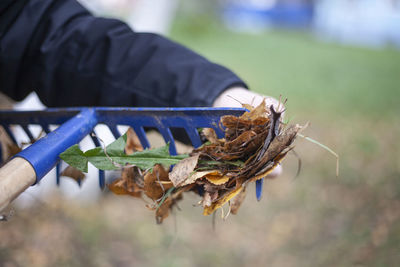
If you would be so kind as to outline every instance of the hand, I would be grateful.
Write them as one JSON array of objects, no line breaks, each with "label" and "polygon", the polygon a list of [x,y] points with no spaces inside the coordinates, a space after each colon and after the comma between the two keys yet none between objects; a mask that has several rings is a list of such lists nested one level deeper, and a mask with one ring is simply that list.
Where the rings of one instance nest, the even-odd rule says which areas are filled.
[{"label": "hand", "polygon": [[[279,104],[279,101],[274,98],[266,96],[261,95],[241,87],[233,87],[226,90],[220,95],[216,99],[213,104],[213,107],[242,107],[242,104],[250,104],[254,106],[258,105],[265,99],[267,107],[273,105],[276,111],[281,111],[285,110],[283,104]],[[282,172],[282,168],[279,164],[266,178],[273,178],[279,176]]]}]

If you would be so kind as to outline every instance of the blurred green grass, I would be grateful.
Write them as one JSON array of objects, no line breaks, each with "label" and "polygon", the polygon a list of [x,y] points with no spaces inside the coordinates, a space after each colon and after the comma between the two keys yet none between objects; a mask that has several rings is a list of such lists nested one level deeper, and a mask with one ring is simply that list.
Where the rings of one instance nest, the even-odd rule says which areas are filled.
[{"label": "blurred green grass", "polygon": [[171,34],[172,38],[205,56],[211,60],[229,67],[245,80],[252,90],[278,98],[280,94],[289,99],[288,106],[291,110],[320,113],[341,116],[345,116],[350,113],[367,114],[374,116],[393,114],[399,114],[400,109],[398,104],[400,97],[400,55],[399,51],[388,49],[378,51],[364,48],[346,47],[322,42],[315,39],[311,34],[303,32],[273,31],[263,34],[254,34],[234,33],[227,30],[211,19],[194,19],[176,20]]},{"label": "blurred green grass", "polygon": [[216,232],[212,230],[210,217],[201,216],[201,209],[192,207],[199,199],[189,195],[180,204],[182,211],[177,211],[160,226],[156,225],[152,212],[145,209],[143,201],[105,194],[97,204],[85,204],[59,199],[59,192],[44,205],[40,204],[30,209],[17,211],[11,222],[0,224],[0,265],[15,266],[258,266],[396,266],[400,260],[400,128],[399,118],[400,52],[389,49],[377,51],[363,48],[345,47],[318,41],[308,33],[271,31],[260,36],[229,32],[213,21],[183,19],[176,22],[172,30],[172,38],[199,52],[211,60],[228,66],[244,78],[252,89],[267,95],[289,97],[287,114],[293,124],[311,121],[311,125],[304,133],[335,149],[341,156],[340,176],[335,178],[335,159],[324,150],[301,139],[297,139],[296,150],[303,160],[303,169],[299,178],[293,179],[298,164],[292,155],[283,162],[284,174],[277,179],[266,181],[262,202],[256,202],[253,185],[248,188],[248,196],[237,216],[231,216],[224,222],[217,218]]}]

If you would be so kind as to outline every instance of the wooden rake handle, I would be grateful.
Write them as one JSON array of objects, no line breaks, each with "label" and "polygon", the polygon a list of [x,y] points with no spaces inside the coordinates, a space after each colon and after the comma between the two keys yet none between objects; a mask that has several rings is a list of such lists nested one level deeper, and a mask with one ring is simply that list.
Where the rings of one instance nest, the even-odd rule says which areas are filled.
[{"label": "wooden rake handle", "polygon": [[33,144],[17,154],[13,159],[0,169],[0,211],[4,209],[9,203],[30,186],[39,181],[54,167],[59,160],[59,155],[69,147],[81,141],[86,135],[90,133],[97,123],[97,115],[95,109],[91,108],[82,108],[80,113],[76,115],[61,125],[55,130],[44,137],[38,140]]},{"label": "wooden rake handle", "polygon": [[0,169],[0,212],[5,208],[17,197],[30,186],[35,183],[36,179],[36,174],[34,169],[30,163],[26,160],[19,157],[14,158],[1,168]]}]

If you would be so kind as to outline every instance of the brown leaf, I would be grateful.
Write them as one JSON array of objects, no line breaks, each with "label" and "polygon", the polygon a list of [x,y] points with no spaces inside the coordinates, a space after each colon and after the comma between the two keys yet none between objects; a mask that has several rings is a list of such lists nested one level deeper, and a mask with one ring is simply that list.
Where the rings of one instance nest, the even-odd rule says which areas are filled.
[{"label": "brown leaf", "polygon": [[243,190],[243,187],[241,186],[238,187],[228,192],[221,198],[215,202],[210,205],[212,206],[206,207],[205,207],[202,214],[206,216],[212,214],[214,211],[222,206],[227,202],[234,197]]},{"label": "brown leaf", "polygon": [[106,186],[110,189],[109,190],[118,195],[130,195],[136,197],[141,197],[143,189],[144,184],[143,180],[143,176],[140,170],[135,166],[131,167],[126,167],[122,169],[121,177]]},{"label": "brown leaf", "polygon": [[144,193],[150,198],[156,201],[160,199],[168,189],[170,189],[173,185],[171,181],[170,181],[168,177],[168,173],[164,168],[162,165],[158,164],[156,165],[155,165],[152,172],[148,172],[144,177]]},{"label": "brown leaf", "polygon": [[128,155],[132,154],[136,151],[141,151],[143,150],[143,146],[142,146],[140,141],[137,135],[134,130],[130,127],[126,133],[127,135],[127,139],[125,149],[125,153]]},{"label": "brown leaf", "polygon": [[80,184],[85,178],[85,174],[81,171],[76,168],[71,166],[67,166],[60,174],[60,176],[63,176],[71,178]]},{"label": "brown leaf", "polygon": [[259,172],[255,174],[255,176],[249,179],[248,182],[253,182],[260,179],[264,178],[268,178],[267,176],[280,164],[285,157],[287,153],[288,152],[284,152],[280,154],[272,161],[265,166],[264,166],[262,170],[258,171]]},{"label": "brown leaf", "polygon": [[221,173],[217,170],[209,170],[205,171],[196,171],[191,173],[190,176],[190,180],[196,181],[197,180],[206,176],[207,175],[211,174],[212,175],[220,175]]},{"label": "brown leaf", "polygon": [[139,168],[135,166],[131,167],[127,167],[123,168],[121,175],[122,180],[125,181],[127,191],[131,193],[140,193],[143,191],[144,183],[144,178]]},{"label": "brown leaf", "polygon": [[268,163],[280,154],[287,148],[291,145],[295,138],[298,132],[302,127],[298,125],[292,125],[282,131],[280,135],[275,137],[266,151],[260,160],[256,160],[256,155],[252,155],[246,163],[246,167],[242,169],[241,174],[249,178],[253,176],[257,173],[261,171]]},{"label": "brown leaf", "polygon": [[236,215],[238,211],[246,196],[246,188],[244,188],[241,192],[236,195],[230,202],[231,213],[235,215]]},{"label": "brown leaf", "polygon": [[[265,101],[265,97],[262,102],[255,108],[251,110],[248,112],[243,113],[243,115],[239,118],[249,120],[253,120],[259,117],[264,117],[267,115],[268,115],[267,109]],[[246,107],[247,109],[249,108],[247,107]]]},{"label": "brown leaf", "polygon": [[161,205],[156,211],[156,220],[157,224],[161,224],[165,218],[169,216],[169,212],[173,203],[173,202],[172,198],[168,197]]},{"label": "brown leaf", "polygon": [[199,153],[194,155],[188,158],[186,158],[182,160],[174,166],[172,170],[169,174],[169,178],[172,182],[175,187],[187,185],[195,182],[195,179],[193,179],[193,172],[198,162],[199,157]]},{"label": "brown leaf", "polygon": [[236,138],[234,140],[227,142],[225,142],[224,147],[225,148],[227,152],[233,150],[247,145],[257,134],[253,131],[249,130],[250,131],[246,131],[241,134]]},{"label": "brown leaf", "polygon": [[107,186],[111,192],[112,192],[117,195],[130,195],[134,197],[141,197],[141,191],[134,191],[136,190],[129,191],[127,186],[127,182],[121,178],[119,178],[115,180],[110,184],[107,184]]},{"label": "brown leaf", "polygon": [[216,144],[220,142],[219,141],[216,133],[214,129],[212,128],[203,128],[202,133],[205,137],[206,139],[212,143]]}]

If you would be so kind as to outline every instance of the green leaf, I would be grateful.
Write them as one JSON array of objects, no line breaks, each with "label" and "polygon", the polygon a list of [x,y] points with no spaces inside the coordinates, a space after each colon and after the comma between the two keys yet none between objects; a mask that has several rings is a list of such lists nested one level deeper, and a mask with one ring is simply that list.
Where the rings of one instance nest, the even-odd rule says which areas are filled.
[{"label": "green leaf", "polygon": [[69,148],[64,152],[60,154],[60,158],[66,162],[70,165],[78,169],[83,172],[88,172],[88,159],[80,149],[78,144],[74,145]]},{"label": "green leaf", "polygon": [[121,150],[123,153],[126,145],[127,136],[126,133],[123,135],[122,135],[117,139],[106,147],[107,154],[111,156],[112,155],[117,154],[117,155],[121,153]]},{"label": "green leaf", "polygon": [[78,145],[74,145],[61,154],[60,158],[72,166],[75,167],[84,172],[88,172],[88,162],[92,163],[97,168],[101,170],[114,170],[119,168],[119,166],[124,166],[127,164],[135,165],[141,169],[152,169],[157,163],[166,166],[177,164],[181,160],[189,156],[187,155],[170,156],[169,151],[169,144],[165,145],[165,146],[153,149],[148,149],[136,152],[130,155],[126,155],[124,150],[126,142],[126,135],[123,135],[112,143],[106,147],[106,154],[101,147],[97,147],[84,152],[80,150]]}]

